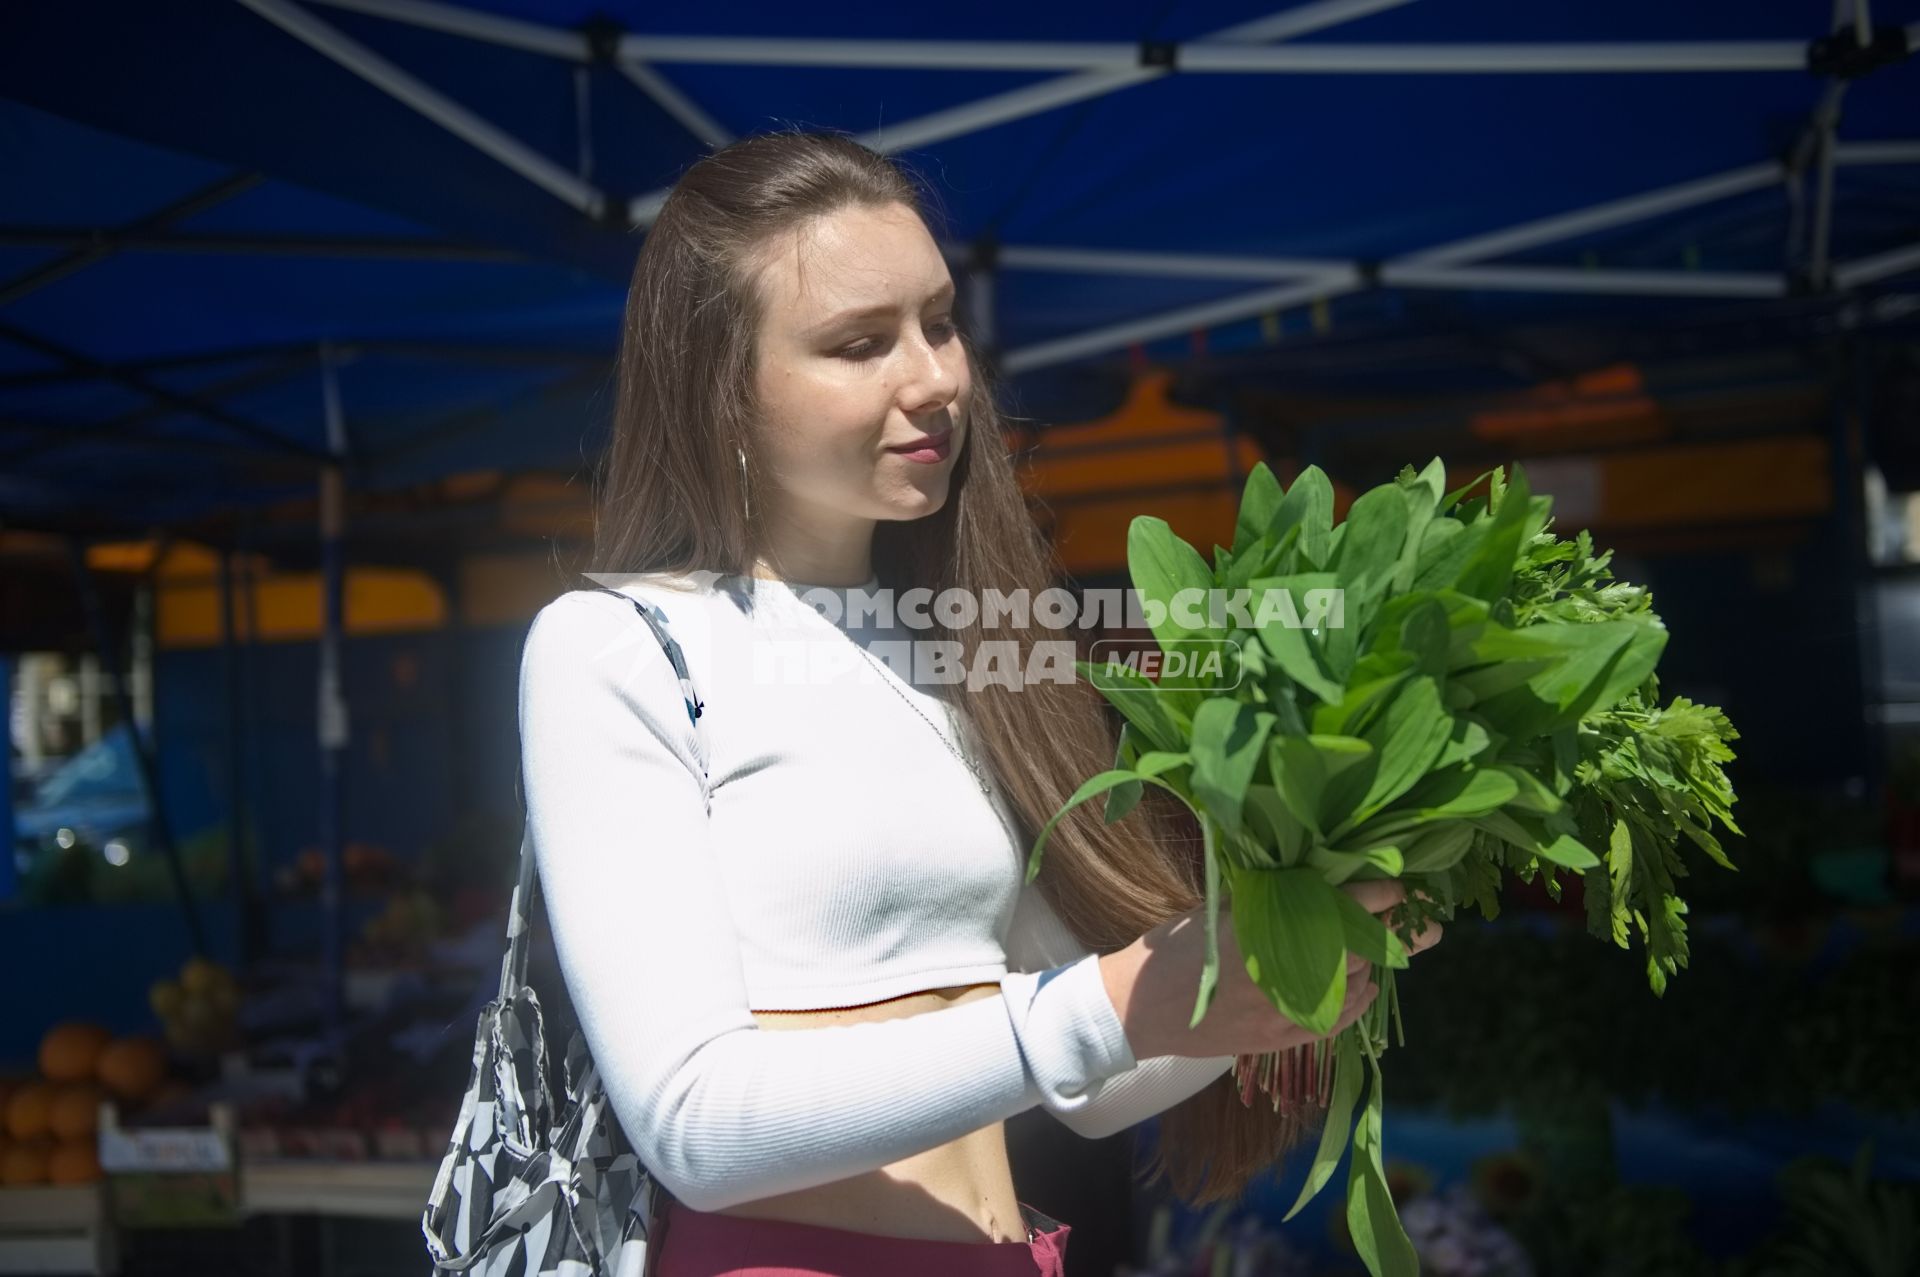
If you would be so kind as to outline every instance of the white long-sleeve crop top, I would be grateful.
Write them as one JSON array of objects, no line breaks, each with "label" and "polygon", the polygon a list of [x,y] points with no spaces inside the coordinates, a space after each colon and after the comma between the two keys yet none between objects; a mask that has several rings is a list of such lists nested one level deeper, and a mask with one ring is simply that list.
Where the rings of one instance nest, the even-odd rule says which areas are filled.
[{"label": "white long-sleeve crop top", "polygon": [[[751,577],[701,574],[624,580],[618,589],[660,608],[703,706],[697,728],[666,654],[628,600],[593,589],[569,590],[537,612],[521,651],[519,715],[528,845],[535,857],[558,960],[614,1112],[647,1169],[686,1206],[709,1211],[873,1171],[1039,1105],[1089,1139],[1118,1132],[1190,1096],[1230,1068],[1233,1057],[1135,1059],[1092,952],[1080,944],[1023,874],[1026,852],[1002,797],[986,795],[940,737],[971,749],[966,716],[915,683],[912,662],[883,670],[868,662],[873,642],[932,635],[832,620],[810,605],[815,587]],[[749,1011],[849,1007],[924,989],[998,982],[1000,994],[894,1020],[764,1031]]]}]

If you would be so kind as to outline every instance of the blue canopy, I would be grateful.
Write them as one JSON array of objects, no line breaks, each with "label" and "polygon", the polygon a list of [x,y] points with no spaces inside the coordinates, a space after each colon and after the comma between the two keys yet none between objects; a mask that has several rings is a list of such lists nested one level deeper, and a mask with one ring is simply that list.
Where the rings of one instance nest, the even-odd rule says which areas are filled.
[{"label": "blue canopy", "polygon": [[[1828,28],[1824,7],[1776,0],[1632,0],[1520,7],[1491,0],[1326,0],[1304,4],[977,4],[954,10],[643,6],[630,0],[200,0],[166,5],[72,1],[10,8],[0,23],[0,519],[52,527],[135,528],[308,493],[329,448],[323,370],[331,369],[353,484],[385,488],[481,467],[578,466],[604,427],[625,283],[652,207],[680,170],[725,139],[785,125],[838,127],[905,156],[938,191],[956,273],[992,274],[991,316],[976,316],[1025,416],[1092,416],[1111,407],[1132,353],[1179,360],[1201,341],[1224,373],[1339,389],[1514,383],[1497,361],[1393,360],[1408,338],[1567,317],[1647,329],[1703,314],[1787,326],[1846,311],[1857,326],[1912,318],[1898,283],[1920,266],[1920,69],[1910,55],[1920,0],[1873,4],[1872,29]],[[1297,351],[1338,344],[1343,359],[1317,366]]]}]

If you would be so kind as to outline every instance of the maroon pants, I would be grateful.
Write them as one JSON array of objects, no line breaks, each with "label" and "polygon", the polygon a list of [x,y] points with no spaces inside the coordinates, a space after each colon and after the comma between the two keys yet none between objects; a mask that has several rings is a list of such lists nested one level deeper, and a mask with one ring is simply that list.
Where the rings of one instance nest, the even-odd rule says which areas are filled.
[{"label": "maroon pants", "polygon": [[1071,1227],[1021,1202],[1022,1219],[1034,1238],[1025,1242],[952,1242],[891,1237],[831,1227],[695,1211],[669,1198],[648,1235],[651,1277],[1064,1277],[1064,1256]]}]

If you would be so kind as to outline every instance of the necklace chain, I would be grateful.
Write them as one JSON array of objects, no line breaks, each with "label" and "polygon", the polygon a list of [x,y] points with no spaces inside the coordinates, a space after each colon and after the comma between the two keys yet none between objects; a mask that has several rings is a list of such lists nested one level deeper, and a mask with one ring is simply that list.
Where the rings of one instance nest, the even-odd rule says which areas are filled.
[{"label": "necklace chain", "polygon": [[861,644],[856,641],[854,645],[879,673],[883,682],[926,723],[944,745],[973,775],[983,795],[991,797],[992,791],[987,771],[983,764],[969,757],[954,745],[930,718],[890,680],[880,661],[876,658]]}]

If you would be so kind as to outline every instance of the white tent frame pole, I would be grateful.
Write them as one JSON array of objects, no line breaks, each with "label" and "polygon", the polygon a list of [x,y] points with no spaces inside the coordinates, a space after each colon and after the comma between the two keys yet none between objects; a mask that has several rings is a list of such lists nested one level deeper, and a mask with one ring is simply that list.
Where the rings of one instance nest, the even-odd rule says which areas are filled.
[{"label": "white tent frame pole", "polygon": [[1578,295],[1690,296],[1742,298],[1780,297],[1786,295],[1787,285],[1783,277],[1773,273],[1724,271],[1602,270],[1519,266],[1449,266],[1397,265],[1389,261],[1379,269],[1381,284],[1421,288],[1564,293]]},{"label": "white tent frame pole", "polygon": [[579,31],[490,15],[465,7],[422,0],[308,0],[311,4],[358,12],[409,25],[532,53],[583,62],[589,61],[591,54],[588,39]]},{"label": "white tent frame pole", "polygon": [[[1784,281],[1774,276],[1754,273],[1555,271],[1540,268],[1492,267],[1432,269],[1386,263],[1379,270],[1382,281],[1410,287],[1505,289],[1509,290],[1767,298],[1787,295]],[[1356,268],[1339,277],[1327,276],[1153,316],[1008,351],[1002,365],[1010,373],[1030,371],[1217,324],[1235,322],[1305,302],[1322,301],[1360,290],[1365,284]],[[1845,290],[1920,267],[1920,243],[1843,265],[1834,272],[1835,287]]]},{"label": "white tent frame pole", "polygon": [[1410,254],[1398,260],[1407,265],[1455,265],[1483,260],[1622,225],[1777,184],[1783,179],[1783,167],[1774,161],[1747,166],[1531,222]]},{"label": "white tent frame pole", "polygon": [[1272,49],[1222,49],[1205,42],[1178,45],[1177,63],[1182,73],[1279,74],[1461,74],[1616,73],[1806,71],[1806,42],[1786,41],[1497,44],[1319,45]]},{"label": "white tent frame pole", "polygon": [[1244,318],[1356,290],[1363,285],[1359,271],[1351,266],[1324,276],[1177,310],[1009,351],[1003,356],[1002,367],[1009,373],[1024,372],[1114,350],[1136,342],[1142,342]]},{"label": "white tent frame pole", "polygon": [[[1473,237],[1402,256],[1382,265],[1382,277],[1389,269],[1461,265],[1640,219],[1781,182],[1785,170],[1776,162],[1745,167]],[[1311,279],[1295,286],[1266,290],[1126,322],[1008,352],[1003,363],[1011,371],[1026,371],[1192,330],[1205,325],[1238,321],[1302,301],[1324,300],[1365,286],[1358,269],[1349,268],[1341,275],[1327,274],[1324,288]]]},{"label": "white tent frame pole", "polygon": [[[1522,266],[1431,266],[1388,262],[1379,269],[1382,283],[1418,288],[1564,292],[1573,294],[1759,297],[1783,295],[1786,286],[1778,275],[1758,272],[1735,272],[1589,269]],[[1343,260],[1194,255],[1002,245],[997,251],[1002,268],[1048,273],[1273,282],[1323,278],[1353,265]]]},{"label": "white tent frame pole", "polygon": [[1042,272],[1096,275],[1155,276],[1201,280],[1214,279],[1275,282],[1322,276],[1351,264],[1342,260],[1077,249],[1039,246],[1000,245],[997,249],[998,262],[1005,268]]},{"label": "white tent frame pole", "polygon": [[1164,70],[1142,69],[1137,71],[1087,72],[1052,79],[872,130],[858,137],[859,142],[886,155],[917,149],[937,142],[982,131],[1012,121],[1041,114],[1079,102],[1113,93],[1165,75]]},{"label": "white tent frame pole", "polygon": [[708,146],[718,148],[734,140],[732,133],[677,87],[647,64],[625,59],[616,59],[614,64],[622,75],[654,101],[692,135]]},{"label": "white tent frame pole", "polygon": [[[1136,65],[1118,70],[1085,71],[1059,77],[874,130],[858,138],[863,144],[886,154],[909,150],[1108,94],[1171,74],[1167,68],[1142,66]],[[1256,43],[1290,39],[1405,5],[1413,0],[1320,0],[1214,32],[1207,38],[1214,43]]]},{"label": "white tent frame pole", "polygon": [[1829,264],[1835,173],[1835,135],[1846,82],[1837,82],[1822,104],[1816,143],[1817,181],[1809,269],[1810,278],[1816,288],[1830,286]]},{"label": "white tent frame pole", "polygon": [[[1812,122],[1816,184],[1813,221],[1808,257],[1808,279],[1815,288],[1829,288],[1832,282],[1829,266],[1837,136],[1842,104],[1849,81],[1836,78],[1822,98]],[[1832,30],[1836,39],[1849,25],[1853,28],[1856,44],[1864,48],[1872,37],[1866,0],[1834,0]]]},{"label": "white tent frame pole", "polygon": [[1841,289],[1848,289],[1920,267],[1920,242],[1839,265],[1834,272],[1834,285]]},{"label": "white tent frame pole", "polygon": [[[1164,68],[1136,66],[1122,71],[1084,72],[1052,79],[877,129],[857,138],[864,144],[884,154],[910,150],[1124,89],[1169,74]],[[1258,42],[1283,40],[1358,19],[1412,2],[1408,0],[1320,0],[1215,32],[1207,38],[1216,42]],[[629,205],[629,221],[636,227],[650,226],[670,188],[661,188],[634,198]]]},{"label": "white tent frame pole", "polygon": [[[1784,171],[1783,182],[1788,205],[1787,264],[1789,271],[1797,270],[1810,259],[1812,234],[1807,228],[1808,207],[1805,192],[1805,177],[1810,166],[1822,171],[1832,162],[1834,148],[1825,128],[1846,88],[1845,80],[1833,80],[1824,90],[1818,103],[1783,161]],[[1835,0],[1835,25],[1841,22],[1841,8],[1848,0]]]},{"label": "white tent frame pole", "polygon": [[[1872,34],[1868,0],[1836,0],[1836,14],[1845,7],[1851,7],[1857,45],[1864,46],[1871,42]],[[1836,29],[1841,24],[1836,19]]]},{"label": "white tent frame pole", "polygon": [[[1103,61],[1117,48],[1130,49],[1129,68],[1139,64],[1139,45],[1111,41],[1052,44],[1001,44],[992,40],[787,40],[758,36],[635,36],[627,40],[687,40],[716,47],[736,39],[733,55],[683,59],[679,61],[718,61],[735,65],[778,62],[782,65],[903,65],[868,52],[886,44],[913,44],[936,60],[962,67],[971,63],[954,63],[953,48],[967,48],[979,56],[999,48],[1036,48],[1057,50],[1096,50]],[[447,35],[457,35],[552,58],[587,61],[592,57],[587,37],[567,27],[550,27],[427,0],[308,0],[313,4],[379,17]],[[1208,44],[1280,40],[1414,2],[1410,0],[1320,0],[1315,4],[1304,4],[1206,36]],[[795,44],[829,44],[852,50],[852,62],[811,63],[788,56],[765,56],[762,50]],[[643,48],[623,41],[618,56],[636,61],[659,61]],[[1146,66],[1138,79],[1155,79],[1165,72]]]},{"label": "white tent frame pole", "polygon": [[1835,163],[1839,165],[1891,165],[1920,163],[1920,140],[1891,140],[1874,142],[1839,143],[1834,150]]},{"label": "white tent frame pole", "polygon": [[291,0],[237,0],[319,52],[581,212],[596,218],[600,216],[606,199],[600,191],[571,172],[316,17]]},{"label": "white tent frame pole", "polygon": [[[1724,72],[1806,72],[1807,42],[1790,40],[1613,43],[1381,44],[1256,47],[1204,39],[1171,43],[1180,74],[1426,74]],[[657,63],[894,69],[1068,72],[1113,72],[1140,67],[1142,45],[1139,41],[1027,42],[650,35],[632,32],[621,37],[620,56]]]},{"label": "white tent frame pole", "polygon": [[[1275,16],[1297,22],[1295,31],[1252,37],[1226,32],[1175,45],[1180,71],[1198,73],[1554,73],[1577,72],[1803,71],[1807,62],[1804,40],[1743,40],[1661,42],[1323,45],[1279,48],[1247,47],[1351,19],[1304,10],[1382,9],[1408,0],[1351,4],[1335,0]],[[1149,79],[1165,72],[1139,66],[1138,42],[1033,42],[666,36],[633,33],[622,37],[620,57],[642,62],[979,70],[1030,70],[1093,73],[1146,69]],[[430,0],[310,0],[315,3],[543,55],[585,62],[591,55],[585,36],[574,30],[496,16]],[[1872,36],[1865,3],[1854,4],[1853,23],[1863,43]],[[1920,23],[1909,29],[1910,44],[1920,39]]]},{"label": "white tent frame pole", "polygon": [[[312,4],[358,12],[409,25],[527,52],[588,64],[593,58],[589,40],[578,31],[488,15],[466,8],[424,0],[308,0]],[[617,69],[702,142],[717,146],[732,140],[732,135],[681,91],[643,63],[619,59]]]}]

